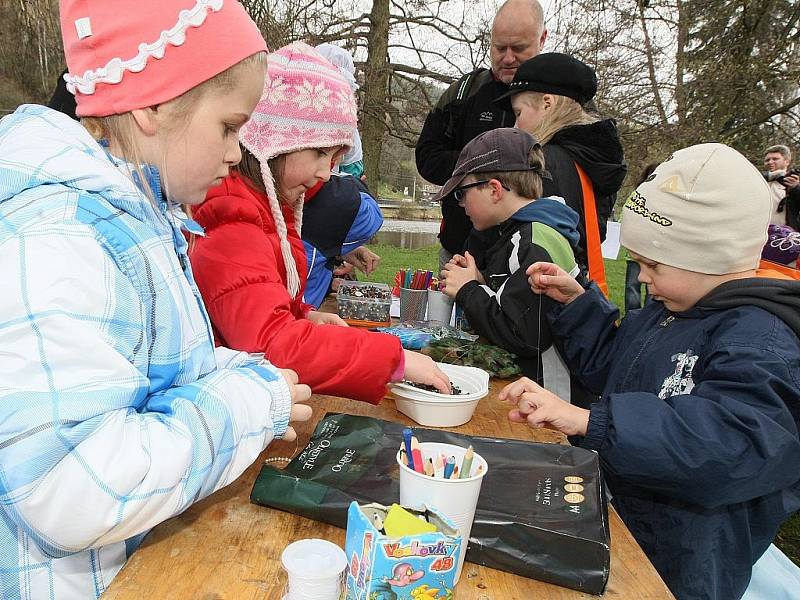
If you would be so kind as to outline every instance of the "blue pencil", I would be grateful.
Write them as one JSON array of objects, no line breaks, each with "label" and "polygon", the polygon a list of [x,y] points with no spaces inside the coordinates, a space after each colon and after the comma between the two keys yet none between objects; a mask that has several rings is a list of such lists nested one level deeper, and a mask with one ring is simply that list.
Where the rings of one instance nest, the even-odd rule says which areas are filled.
[{"label": "blue pencil", "polygon": [[408,458],[408,466],[411,470],[415,470],[413,458],[413,454],[411,450],[411,438],[413,434],[412,430],[409,428],[404,428],[403,433],[403,439],[406,451]]},{"label": "blue pencil", "polygon": [[443,477],[448,480],[454,469],[455,465],[455,457],[453,456],[448,457],[444,467],[444,472]]}]

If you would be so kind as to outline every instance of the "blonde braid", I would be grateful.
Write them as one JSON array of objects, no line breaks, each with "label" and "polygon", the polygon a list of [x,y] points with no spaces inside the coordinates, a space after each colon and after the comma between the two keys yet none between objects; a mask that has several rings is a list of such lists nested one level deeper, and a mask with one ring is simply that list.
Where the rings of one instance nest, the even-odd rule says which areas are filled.
[{"label": "blonde braid", "polygon": [[[267,161],[263,161],[261,168],[266,193],[276,228],[280,241],[280,245],[287,276],[287,289],[293,300],[297,295],[300,289],[300,281],[295,260],[291,252],[291,248],[288,238],[288,232],[284,218],[279,204],[278,195],[275,189],[274,180]],[[302,214],[302,200],[300,203],[300,214]],[[295,207],[295,216],[297,213],[297,207]]]},{"label": "blonde braid", "polygon": [[303,212],[305,201],[305,193],[299,197],[294,208],[295,227],[298,234],[301,238]]}]

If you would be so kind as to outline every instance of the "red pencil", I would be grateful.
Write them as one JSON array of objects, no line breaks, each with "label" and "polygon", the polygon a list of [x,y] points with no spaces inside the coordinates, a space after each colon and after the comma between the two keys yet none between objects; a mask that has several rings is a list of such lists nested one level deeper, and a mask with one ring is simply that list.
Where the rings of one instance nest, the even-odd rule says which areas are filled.
[{"label": "red pencil", "polygon": [[424,463],[421,452],[420,446],[416,436],[412,436],[411,441],[412,457],[414,465],[414,470],[420,473],[425,474]]}]

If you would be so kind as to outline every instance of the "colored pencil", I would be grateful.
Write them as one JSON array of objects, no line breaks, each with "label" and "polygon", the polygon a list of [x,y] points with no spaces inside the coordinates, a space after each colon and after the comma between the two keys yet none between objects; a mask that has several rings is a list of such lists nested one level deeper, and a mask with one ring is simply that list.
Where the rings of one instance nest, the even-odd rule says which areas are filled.
[{"label": "colored pencil", "polygon": [[473,447],[470,445],[467,450],[464,456],[460,471],[460,475],[459,478],[466,478],[470,477],[474,453]]},{"label": "colored pencil", "polygon": [[411,450],[412,452],[410,461],[414,462],[413,463],[413,467],[415,471],[421,473],[425,474],[424,466],[424,462],[418,440],[415,436],[411,436]]},{"label": "colored pencil", "polygon": [[440,478],[443,477],[444,469],[444,462],[441,455],[439,455],[436,462],[434,466],[435,468],[435,476]]},{"label": "colored pencil", "polygon": [[413,470],[417,470],[415,468],[413,457],[411,440],[412,438],[412,430],[409,428],[404,428],[403,433],[403,441],[405,448],[406,455],[408,463],[408,467]]},{"label": "colored pencil", "polygon": [[455,456],[451,456],[447,458],[444,468],[443,476],[445,479],[449,479],[455,467]]}]

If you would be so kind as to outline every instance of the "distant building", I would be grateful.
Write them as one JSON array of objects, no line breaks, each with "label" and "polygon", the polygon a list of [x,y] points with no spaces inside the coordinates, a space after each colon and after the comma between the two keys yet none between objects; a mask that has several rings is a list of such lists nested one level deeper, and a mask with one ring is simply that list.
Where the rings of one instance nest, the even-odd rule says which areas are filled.
[{"label": "distant building", "polygon": [[432,199],[439,190],[441,186],[436,185],[425,182],[418,186],[418,190],[419,194],[418,199],[421,203],[438,204],[437,202],[433,202]]}]

